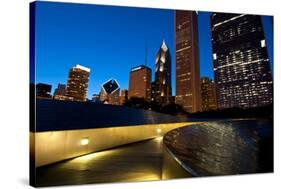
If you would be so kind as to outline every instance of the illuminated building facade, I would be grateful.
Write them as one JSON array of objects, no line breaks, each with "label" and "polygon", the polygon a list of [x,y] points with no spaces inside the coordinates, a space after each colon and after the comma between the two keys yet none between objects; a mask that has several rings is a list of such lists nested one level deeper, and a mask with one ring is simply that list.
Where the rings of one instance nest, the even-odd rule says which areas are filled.
[{"label": "illuminated building facade", "polygon": [[66,86],[65,84],[61,84],[59,83],[57,88],[55,90],[54,95],[54,99],[57,100],[64,100],[66,96],[65,97],[66,93]]},{"label": "illuminated building facade", "polygon": [[205,111],[216,110],[217,108],[216,91],[214,82],[207,77],[202,77],[201,80],[201,88],[202,106],[202,111]]},{"label": "illuminated building facade", "polygon": [[120,105],[121,105],[125,104],[128,100],[128,90],[124,89],[122,91],[121,89],[120,101]]},{"label": "illuminated building facade", "polygon": [[169,50],[164,40],[161,46],[158,51],[156,55],[155,66],[155,81],[152,83],[153,87],[152,96],[151,100],[158,104],[163,105],[170,103],[172,94],[171,79],[171,56]]},{"label": "illuminated building facade", "polygon": [[52,98],[51,94],[51,90],[52,86],[47,84],[42,83],[38,83],[37,85],[36,83],[36,97],[39,98],[44,98],[48,99]]},{"label": "illuminated building facade", "polygon": [[244,108],[256,107],[271,104],[273,100],[273,86],[272,77],[267,48],[266,41],[262,25],[261,17],[256,15],[212,13],[211,18],[212,44],[213,54],[213,63],[215,80],[217,92],[218,109],[237,107]]},{"label": "illuminated building facade", "polygon": [[151,83],[151,101],[156,103],[155,98],[156,100],[156,91],[157,89],[155,81]]},{"label": "illuminated building facade", "polygon": [[120,87],[117,81],[113,79],[111,79],[102,84],[100,95],[100,101],[101,101],[105,104],[119,105],[120,103]]},{"label": "illuminated building facade", "polygon": [[129,99],[133,97],[143,98],[146,100],[150,101],[151,95],[151,70],[149,67],[142,65],[141,65],[131,69],[130,73],[129,84],[128,97]]},{"label": "illuminated building facade", "polygon": [[89,79],[90,69],[80,65],[76,65],[75,67],[71,68],[69,72],[67,85],[66,96],[75,101],[86,101],[88,89],[88,83]]},{"label": "illuminated building facade", "polygon": [[200,80],[200,68],[199,61],[198,38],[198,30],[197,15],[195,11],[183,11],[175,10],[175,35],[176,66],[176,91],[175,102],[183,107],[185,111],[190,112],[194,112],[201,111],[201,103]]}]

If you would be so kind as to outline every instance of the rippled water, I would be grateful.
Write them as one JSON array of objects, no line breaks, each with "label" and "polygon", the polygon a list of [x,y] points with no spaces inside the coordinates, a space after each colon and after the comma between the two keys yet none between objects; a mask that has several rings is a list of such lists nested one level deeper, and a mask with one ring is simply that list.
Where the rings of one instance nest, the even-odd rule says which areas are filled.
[{"label": "rippled water", "polygon": [[164,141],[169,150],[183,163],[184,167],[190,171],[195,176],[227,175],[251,173],[273,172],[273,125],[272,121],[266,120],[237,120],[235,121],[230,121],[210,122],[206,124],[180,128],[170,132],[164,137]]}]

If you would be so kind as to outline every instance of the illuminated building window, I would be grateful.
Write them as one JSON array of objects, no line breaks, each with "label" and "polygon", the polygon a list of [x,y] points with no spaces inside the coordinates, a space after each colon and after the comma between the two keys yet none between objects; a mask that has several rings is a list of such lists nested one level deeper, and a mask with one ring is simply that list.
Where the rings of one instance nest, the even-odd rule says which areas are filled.
[{"label": "illuminated building window", "polygon": [[261,47],[265,47],[266,46],[264,38],[262,41],[261,39]]},{"label": "illuminated building window", "polygon": [[160,67],[160,72],[163,72],[163,64],[161,64]]},{"label": "illuminated building window", "polygon": [[213,60],[216,60],[217,58],[217,56],[215,52],[213,55]]}]

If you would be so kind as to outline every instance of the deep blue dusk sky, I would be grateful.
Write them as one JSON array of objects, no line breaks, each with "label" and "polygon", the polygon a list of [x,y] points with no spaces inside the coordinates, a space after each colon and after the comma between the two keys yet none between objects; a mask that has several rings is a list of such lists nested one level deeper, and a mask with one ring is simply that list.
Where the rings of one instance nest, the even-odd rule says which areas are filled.
[{"label": "deep blue dusk sky", "polygon": [[[97,94],[100,90],[100,85],[108,79],[113,78],[119,82],[121,89],[128,88],[129,72],[131,68],[144,63],[145,57],[145,41],[147,41],[148,54],[147,63],[154,73],[154,68],[155,56],[159,47],[164,39],[171,52],[172,60],[172,80],[173,96],[175,91],[175,83],[174,38],[174,14],[173,10],[154,9],[142,8],[131,8],[62,3],[37,2],[36,7],[36,20],[35,24],[36,32],[36,83],[46,83],[52,85],[52,94],[58,83],[67,83],[69,69],[78,63],[91,69],[88,93],[90,99],[93,93]],[[199,12],[199,35],[200,57],[200,68],[201,76],[207,76],[213,78],[210,24],[209,20],[210,13],[204,12]],[[271,17],[263,17],[263,21],[265,26],[266,37],[268,46],[273,44],[272,35],[272,28]],[[272,46],[269,50],[271,59],[273,55]]]}]

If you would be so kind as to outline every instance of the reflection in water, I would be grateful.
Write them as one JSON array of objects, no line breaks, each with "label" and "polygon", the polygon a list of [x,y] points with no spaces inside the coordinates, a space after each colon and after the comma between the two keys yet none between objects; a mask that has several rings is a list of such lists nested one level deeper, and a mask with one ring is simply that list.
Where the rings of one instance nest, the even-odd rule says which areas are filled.
[{"label": "reflection in water", "polygon": [[272,121],[243,120],[227,122],[226,121],[218,122],[212,122],[202,125],[198,125],[190,127],[185,127],[176,129],[170,132],[165,136],[164,141],[166,145],[170,150],[188,169],[193,171],[194,176],[221,175],[266,172],[273,172],[273,132]]}]

